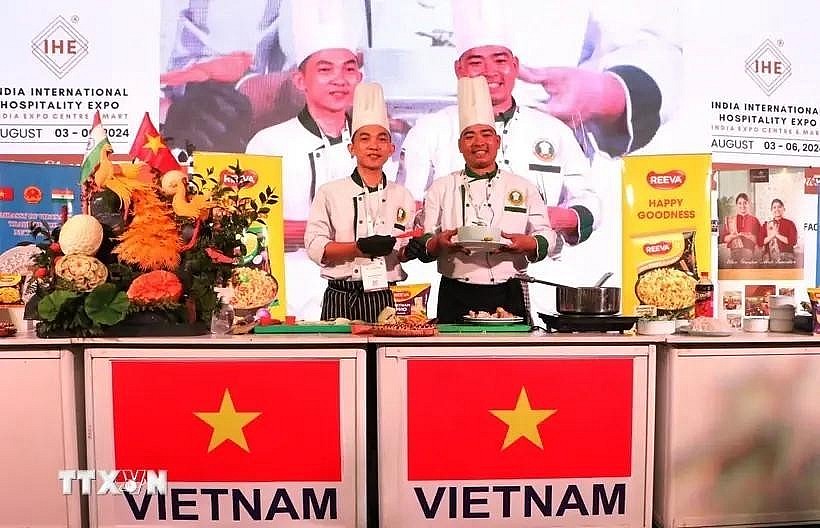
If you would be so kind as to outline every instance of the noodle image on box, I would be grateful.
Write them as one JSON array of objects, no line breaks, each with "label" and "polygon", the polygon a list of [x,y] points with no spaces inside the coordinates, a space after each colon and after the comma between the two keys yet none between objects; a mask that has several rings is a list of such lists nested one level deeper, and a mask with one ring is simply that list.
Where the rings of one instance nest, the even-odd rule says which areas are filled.
[{"label": "noodle image on box", "polygon": [[711,156],[707,154],[683,155],[628,156],[624,158],[623,175],[622,249],[623,257],[623,314],[633,314],[639,304],[657,307],[659,315],[687,316],[694,305],[695,295],[694,290],[700,271],[709,271],[711,222],[709,195]]},{"label": "noodle image on box", "polygon": [[430,293],[431,286],[428,282],[421,284],[403,284],[391,286],[390,288],[393,294],[397,317],[400,322],[415,322],[424,323],[428,320],[427,313],[427,305]]}]

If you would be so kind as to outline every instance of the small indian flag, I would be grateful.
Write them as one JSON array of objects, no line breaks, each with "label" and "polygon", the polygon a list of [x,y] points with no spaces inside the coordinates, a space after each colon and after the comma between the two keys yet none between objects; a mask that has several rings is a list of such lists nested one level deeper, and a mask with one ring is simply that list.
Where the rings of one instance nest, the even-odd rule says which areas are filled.
[{"label": "small indian flag", "polygon": [[70,189],[52,189],[51,196],[52,200],[74,200],[74,192]]},{"label": "small indian flag", "polygon": [[111,146],[104,128],[101,123],[99,111],[96,111],[94,117],[91,130],[89,134],[87,148],[82,164],[81,170],[80,183],[83,184],[99,165],[101,153],[104,148]]}]

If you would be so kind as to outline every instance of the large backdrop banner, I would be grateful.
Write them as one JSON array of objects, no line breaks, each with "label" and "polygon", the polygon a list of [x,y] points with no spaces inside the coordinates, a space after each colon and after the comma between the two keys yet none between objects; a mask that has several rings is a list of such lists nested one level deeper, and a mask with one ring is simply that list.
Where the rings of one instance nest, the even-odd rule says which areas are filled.
[{"label": "large backdrop banner", "polygon": [[[99,110],[115,151],[125,154],[146,110],[159,123],[168,143],[183,157],[194,150],[282,156],[286,281],[318,276],[319,269],[304,256],[302,237],[309,204],[319,184],[348,175],[352,165],[345,146],[350,134],[325,132],[333,113],[350,107],[354,85],[364,79],[384,85],[397,153],[385,169],[388,177],[405,185],[420,203],[430,181],[463,166],[456,147],[454,106],[457,76],[487,75],[499,116],[498,129],[503,138],[499,164],[535,182],[549,206],[582,207],[592,216],[578,232],[562,235],[563,246],[555,257],[530,268],[530,275],[588,286],[606,271],[616,272],[611,284],[621,283],[621,159],[632,154],[712,153],[714,162],[732,164],[716,181],[714,200],[723,199],[721,214],[735,214],[730,202],[744,189],[754,189],[750,210],[771,215],[772,199],[782,199],[788,216],[809,220],[796,223],[804,280],[814,281],[814,208],[817,195],[800,195],[778,175],[765,190],[737,165],[749,164],[800,175],[820,157],[819,99],[816,90],[820,76],[810,39],[820,4],[790,0],[777,5],[762,1],[547,0],[249,0],[166,0],[141,4],[84,0],[41,0],[36,11],[18,4],[6,12],[6,30],[1,36],[4,64],[14,64],[0,72],[0,159],[79,162],[94,112]],[[347,48],[358,55],[352,66],[306,68],[303,59],[317,50]],[[319,285],[287,310],[305,318],[318,318]],[[435,266],[410,263],[409,282],[437,282]],[[545,286],[532,289],[534,311],[552,311],[554,292]],[[499,46],[512,51],[512,60],[492,53]],[[719,238],[716,206],[713,237]],[[501,108],[511,94],[513,107]]]}]

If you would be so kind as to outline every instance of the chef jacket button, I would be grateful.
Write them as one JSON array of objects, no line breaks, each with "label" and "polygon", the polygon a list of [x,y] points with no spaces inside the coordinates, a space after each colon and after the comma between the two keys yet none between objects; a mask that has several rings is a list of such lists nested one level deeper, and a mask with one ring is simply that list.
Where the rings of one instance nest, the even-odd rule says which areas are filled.
[{"label": "chef jacket button", "polygon": [[386,198],[382,198],[382,203],[385,203],[386,202]]},{"label": "chef jacket button", "polygon": [[363,222],[363,220],[359,220],[359,224],[362,224]]},{"label": "chef jacket button", "polygon": [[355,273],[353,274],[358,273],[358,269],[354,269],[353,271]]},{"label": "chef jacket button", "polygon": [[495,279],[493,278],[489,279],[492,281],[490,282],[495,282]]},{"label": "chef jacket button", "polygon": [[509,164],[510,163],[509,160],[505,159],[504,162],[505,164]]},{"label": "chef jacket button", "polygon": [[321,154],[317,152],[315,155],[316,158],[318,158],[322,155]]},{"label": "chef jacket button", "polygon": [[470,205],[468,202],[466,205],[465,203],[465,207],[470,207]]},{"label": "chef jacket button", "polygon": [[364,197],[360,196],[358,198],[359,201],[363,200],[363,198]]},{"label": "chef jacket button", "polygon": [[503,134],[507,134],[508,132],[507,128],[506,130],[505,128],[503,131]]}]

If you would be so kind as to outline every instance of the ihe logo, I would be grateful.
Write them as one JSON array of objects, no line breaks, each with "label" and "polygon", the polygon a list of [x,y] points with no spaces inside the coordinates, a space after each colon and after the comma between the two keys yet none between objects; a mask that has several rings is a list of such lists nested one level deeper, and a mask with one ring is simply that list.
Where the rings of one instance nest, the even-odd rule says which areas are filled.
[{"label": "ihe logo", "polygon": [[[88,42],[63,16],[58,16],[39,33],[32,41],[32,52],[57,78],[62,78],[82,60],[88,53]],[[76,16],[72,20],[76,21]]]},{"label": "ihe logo", "polygon": [[767,38],[747,59],[745,65],[745,71],[751,78],[767,95],[771,96],[791,75],[791,63],[781,51],[782,41],[778,41],[779,46]]}]

